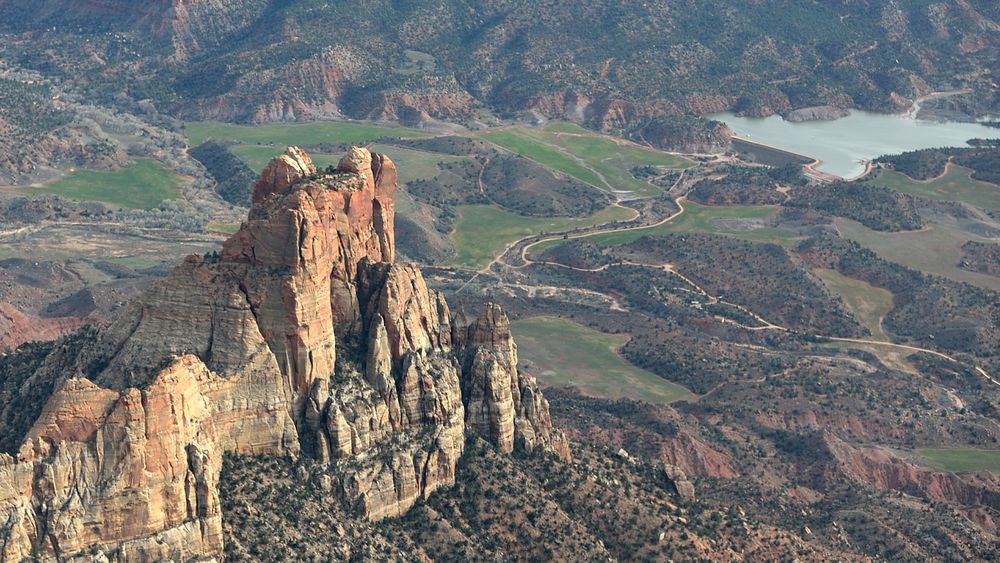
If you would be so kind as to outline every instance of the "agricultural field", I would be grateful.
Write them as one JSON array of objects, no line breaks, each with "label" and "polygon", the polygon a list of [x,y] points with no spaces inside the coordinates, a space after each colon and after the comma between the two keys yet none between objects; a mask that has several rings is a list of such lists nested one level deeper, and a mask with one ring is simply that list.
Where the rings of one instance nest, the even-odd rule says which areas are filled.
[{"label": "agricultural field", "polygon": [[573,177],[583,182],[605,190],[610,189],[595,172],[571,156],[552,146],[527,136],[520,132],[509,130],[486,133],[483,137],[496,144],[513,152],[532,159],[543,165]]},{"label": "agricultural field", "polygon": [[1000,473],[1000,449],[964,448],[923,448],[916,450],[918,454],[929,461],[933,465],[945,471],[958,472],[991,471],[989,472]]},{"label": "agricultural field", "polygon": [[898,263],[913,269],[994,290],[1000,290],[1000,278],[980,273],[964,270],[957,265],[962,254],[961,247],[967,240],[989,241],[962,229],[960,225],[933,223],[920,231],[888,232],[873,231],[854,221],[838,218],[835,223],[841,235],[868,248],[886,260]]},{"label": "agricultural field", "polygon": [[563,217],[529,217],[517,214],[492,205],[463,205],[458,207],[458,217],[451,238],[457,250],[455,258],[450,261],[450,265],[472,268],[482,268],[503,251],[506,245],[525,237],[532,235],[606,223],[612,221],[628,219],[633,215],[626,209],[610,206],[592,216],[579,218]]},{"label": "agricultural field", "polygon": [[682,157],[597,135],[571,124],[555,123],[540,129],[515,128],[485,133],[484,137],[494,143],[582,181],[609,192],[626,192],[639,197],[655,195],[661,192],[660,188],[633,176],[630,171],[634,167],[647,165],[674,168],[685,168],[693,164]]},{"label": "agricultural field", "polygon": [[300,124],[271,124],[255,126],[236,125],[216,122],[190,122],[185,125],[183,133],[188,139],[190,146],[196,146],[210,138],[240,144],[274,145],[283,149],[289,145],[309,145],[327,143],[363,143],[383,137],[420,137],[428,134],[417,130],[351,122],[326,121]]},{"label": "agricultural field", "polygon": [[181,176],[167,169],[158,162],[147,159],[138,159],[125,167],[112,171],[75,170],[44,185],[19,188],[17,192],[25,195],[54,194],[78,201],[93,201],[133,209],[153,209],[166,200],[175,199],[180,196],[180,188],[184,180]]},{"label": "agricultural field", "polygon": [[617,350],[628,338],[624,336],[608,335],[558,318],[548,317],[535,317],[514,322],[512,327],[521,361],[530,363],[536,376],[547,385],[576,387],[586,395],[612,399],[625,398],[663,404],[695,397],[691,392],[652,373],[631,365],[618,355]]},{"label": "agricultural field", "polygon": [[913,179],[900,172],[885,170],[870,182],[877,185],[916,196],[937,200],[962,202],[977,207],[989,209],[1000,209],[1000,186],[972,179],[970,175],[972,171],[967,168],[955,165],[949,165],[946,173],[941,177],[923,181]]},{"label": "agricultural field", "polygon": [[827,269],[817,269],[813,271],[833,293],[840,296],[858,321],[869,330],[875,339],[889,341],[891,340],[882,327],[882,320],[893,307],[893,295],[889,291],[843,275],[835,270]]}]

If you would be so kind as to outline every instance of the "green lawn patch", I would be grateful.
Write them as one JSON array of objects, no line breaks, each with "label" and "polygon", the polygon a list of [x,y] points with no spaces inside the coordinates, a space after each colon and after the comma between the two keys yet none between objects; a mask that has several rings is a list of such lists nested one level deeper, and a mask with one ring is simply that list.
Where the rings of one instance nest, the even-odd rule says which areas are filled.
[{"label": "green lawn patch", "polygon": [[513,152],[532,159],[552,169],[562,172],[583,182],[602,189],[608,189],[607,185],[591,170],[567,154],[552,146],[531,138],[522,132],[509,130],[486,133],[484,138]]},{"label": "green lawn patch", "polygon": [[945,471],[958,472],[991,471],[989,472],[1000,473],[1000,449],[964,448],[921,448],[916,452],[934,465]]},{"label": "green lawn patch", "polygon": [[888,170],[882,171],[871,183],[916,196],[937,200],[963,202],[976,207],[991,209],[1000,209],[1000,186],[972,179],[970,175],[972,171],[963,167],[952,165],[944,176],[929,181],[917,181],[899,172]]},{"label": "green lawn patch", "polygon": [[586,134],[591,134],[594,132],[572,122],[553,121],[545,124],[542,128],[546,131],[567,133]]},{"label": "green lawn patch", "polygon": [[572,386],[591,396],[610,399],[627,398],[660,404],[693,399],[694,395],[683,387],[630,364],[618,355],[617,350],[628,338],[624,336],[605,334],[562,319],[549,317],[537,317],[514,321],[512,328],[517,344],[520,359],[534,364],[536,374],[544,383],[555,386]]},{"label": "green lawn patch", "polygon": [[188,139],[190,146],[197,146],[209,138],[243,144],[268,144],[278,146],[283,150],[287,145],[308,145],[324,143],[362,143],[383,137],[415,137],[428,136],[425,132],[412,129],[352,122],[323,121],[299,124],[271,124],[255,126],[248,126],[214,122],[186,122],[183,132]]},{"label": "green lawn patch", "polygon": [[450,261],[451,265],[473,268],[482,268],[503,251],[506,245],[525,237],[537,234],[561,231],[577,227],[595,225],[629,218],[632,214],[626,209],[610,206],[592,216],[580,218],[560,217],[528,217],[491,205],[463,205],[458,207],[458,217],[451,237],[457,249],[456,257]]},{"label": "green lawn patch", "polygon": [[166,200],[179,198],[183,178],[156,161],[148,159],[138,159],[119,170],[109,171],[75,170],[53,181],[38,187],[26,187],[18,189],[19,193],[30,195],[42,193],[56,194],[71,199],[81,201],[93,201],[136,209],[153,209]]},{"label": "green lawn patch", "polygon": [[649,165],[673,168],[684,168],[694,164],[685,158],[627,143],[621,143],[608,136],[601,136],[571,124],[557,123],[546,125],[543,129],[515,128],[487,133],[483,136],[494,143],[606,191],[616,191],[631,192],[639,196],[651,196],[662,192],[660,188],[633,176],[630,171],[635,167]]},{"label": "green lawn patch", "polygon": [[218,232],[222,233],[233,234],[239,231],[240,225],[239,223],[226,223],[213,221],[206,224],[206,230],[210,232]]},{"label": "green lawn patch", "polygon": [[893,307],[893,294],[887,290],[869,284],[863,281],[845,276],[835,270],[829,269],[817,269],[813,271],[832,292],[840,296],[851,310],[854,315],[871,333],[874,338],[881,340],[890,341],[882,326],[882,320]]}]

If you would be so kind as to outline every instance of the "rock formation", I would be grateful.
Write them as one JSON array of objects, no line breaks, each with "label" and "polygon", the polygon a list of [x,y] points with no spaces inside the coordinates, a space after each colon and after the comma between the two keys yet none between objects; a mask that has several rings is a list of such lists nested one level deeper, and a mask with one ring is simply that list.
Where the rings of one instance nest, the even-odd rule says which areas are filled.
[{"label": "rock formation", "polygon": [[336,485],[331,491],[371,520],[403,513],[419,498],[452,483],[468,429],[502,450],[546,448],[568,458],[566,438],[552,428],[546,403],[532,377],[517,373],[516,349],[505,313],[492,304],[471,324],[460,314],[453,318],[442,295],[427,287],[418,268],[394,263],[393,198],[396,188],[396,166],[386,157],[356,147],[334,168],[318,171],[306,153],[292,147],[271,162],[256,184],[249,218],[219,253],[189,257],[166,278],[146,291],[120,318],[74,347],[58,346],[21,388],[45,381],[55,390],[29,429],[0,428],[3,432],[26,432],[17,450],[0,456],[0,560],[19,560],[33,553],[60,559],[93,548],[125,562],[221,555],[223,543],[218,485],[223,454],[310,455],[326,465]]}]

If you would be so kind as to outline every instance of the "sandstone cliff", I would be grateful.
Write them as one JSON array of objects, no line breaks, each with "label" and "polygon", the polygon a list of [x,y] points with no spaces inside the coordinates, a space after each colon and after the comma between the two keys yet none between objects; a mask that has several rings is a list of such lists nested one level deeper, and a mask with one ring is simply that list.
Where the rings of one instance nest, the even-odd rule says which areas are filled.
[{"label": "sandstone cliff", "polygon": [[150,288],[117,320],[75,346],[57,347],[21,388],[27,390],[43,382],[56,389],[15,450],[0,457],[0,560],[18,560],[33,553],[59,559],[93,548],[125,562],[221,555],[223,544],[218,484],[223,454],[310,455],[326,465],[335,484],[331,492],[371,520],[400,514],[435,489],[453,483],[466,431],[478,433],[504,452],[545,448],[568,458],[566,438],[552,428],[547,405],[532,377],[517,373],[516,349],[506,315],[493,304],[470,324],[462,314],[452,316],[442,295],[428,288],[416,266],[394,264],[393,202],[397,171],[389,158],[356,147],[334,168],[318,171],[304,151],[291,147],[268,166],[255,186],[249,218],[218,254],[188,257],[168,278]]}]

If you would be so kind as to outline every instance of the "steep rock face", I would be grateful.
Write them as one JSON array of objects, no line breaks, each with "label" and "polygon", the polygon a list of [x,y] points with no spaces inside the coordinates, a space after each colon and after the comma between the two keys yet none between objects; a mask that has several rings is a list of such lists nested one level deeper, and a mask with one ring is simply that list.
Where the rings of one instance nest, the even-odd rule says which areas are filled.
[{"label": "steep rock face", "polygon": [[53,340],[61,336],[74,332],[83,326],[84,320],[73,317],[64,317],[46,318],[26,313],[7,303],[0,303],[0,351],[13,349],[27,342]]},{"label": "steep rock face", "polygon": [[565,459],[569,459],[569,449],[564,437],[553,430],[547,401],[542,395],[534,378],[517,370],[517,350],[511,333],[509,319],[499,306],[490,303],[479,317],[467,326],[461,316],[455,320],[455,343],[462,348],[463,367],[462,395],[466,408],[466,425],[472,430],[491,439],[502,451],[509,452],[516,446],[530,451],[537,447],[546,446]]},{"label": "steep rock face", "polygon": [[516,372],[516,352],[507,317],[494,305],[467,327],[462,314],[453,320],[442,294],[428,288],[416,266],[394,264],[393,208],[397,170],[388,158],[355,147],[335,168],[318,172],[306,153],[292,147],[270,164],[256,184],[249,218],[218,254],[191,256],[129,306],[122,316],[74,350],[48,356],[34,376],[56,389],[13,455],[0,454],[0,509],[2,560],[18,560],[34,552],[58,559],[94,546],[125,561],[180,560],[223,552],[218,482],[223,454],[310,455],[328,465],[333,493],[371,519],[402,514],[418,499],[454,481],[466,429],[480,433],[501,450],[546,448],[568,458],[566,440],[551,427],[547,404],[532,378]]},{"label": "steep rock face", "polygon": [[1000,496],[996,492],[1000,478],[988,472],[973,473],[965,475],[934,470],[920,466],[896,456],[890,451],[876,447],[853,446],[831,434],[823,434],[823,446],[827,448],[836,464],[836,468],[849,478],[865,486],[881,490],[896,490],[935,501],[968,506],[984,506],[994,510],[1000,510]]}]

